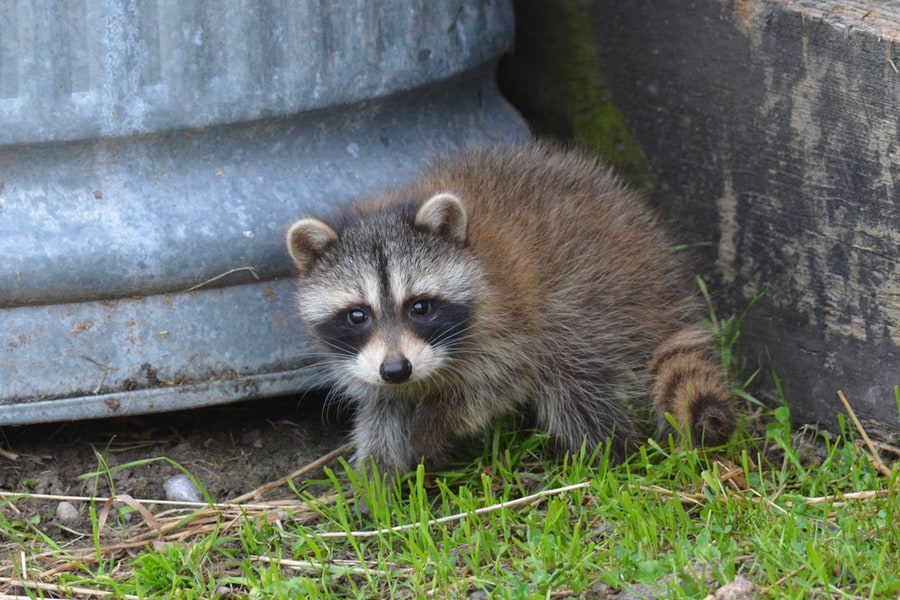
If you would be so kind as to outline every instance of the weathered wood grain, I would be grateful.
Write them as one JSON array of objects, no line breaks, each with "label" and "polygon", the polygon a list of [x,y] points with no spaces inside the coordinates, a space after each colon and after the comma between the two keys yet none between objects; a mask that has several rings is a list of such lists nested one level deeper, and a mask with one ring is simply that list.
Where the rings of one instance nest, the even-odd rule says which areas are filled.
[{"label": "weathered wood grain", "polygon": [[744,332],[752,358],[769,353],[797,420],[833,423],[842,409],[835,392],[842,388],[858,413],[896,427],[899,413],[892,389],[900,380],[900,69],[900,4],[884,2],[674,0],[667,1],[593,2],[594,31],[614,97],[643,148],[657,183],[653,196],[682,227],[687,240],[712,242],[705,252],[706,267],[717,274],[718,294],[734,309],[766,288],[769,293],[753,312]]}]

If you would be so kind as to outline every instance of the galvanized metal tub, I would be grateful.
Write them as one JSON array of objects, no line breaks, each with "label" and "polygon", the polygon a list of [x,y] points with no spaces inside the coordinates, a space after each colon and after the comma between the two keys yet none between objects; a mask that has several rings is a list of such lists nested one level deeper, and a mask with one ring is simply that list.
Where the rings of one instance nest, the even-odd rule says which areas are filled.
[{"label": "galvanized metal tub", "polygon": [[412,176],[428,157],[471,146],[525,138],[527,128],[496,92],[493,77],[496,61],[512,41],[513,19],[509,2],[454,1],[304,2],[247,7],[234,0],[213,3],[109,0],[104,2],[22,3],[0,6],[0,294],[0,425],[88,418],[162,411],[296,392],[324,384],[311,362],[310,350],[292,306],[291,271],[281,237],[293,218]]}]

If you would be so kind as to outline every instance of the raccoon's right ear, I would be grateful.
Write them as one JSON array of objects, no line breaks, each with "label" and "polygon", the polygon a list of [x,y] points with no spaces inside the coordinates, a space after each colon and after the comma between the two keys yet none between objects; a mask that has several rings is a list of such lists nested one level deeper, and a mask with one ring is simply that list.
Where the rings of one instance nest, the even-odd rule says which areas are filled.
[{"label": "raccoon's right ear", "polygon": [[443,192],[435,195],[420,206],[415,218],[415,225],[436,234],[445,236],[458,243],[466,242],[467,218],[465,208],[459,198],[454,194]]},{"label": "raccoon's right ear", "polygon": [[315,260],[329,245],[337,239],[337,234],[329,225],[317,219],[307,218],[294,223],[288,231],[286,237],[286,242],[288,251],[295,264],[301,273],[307,273]]}]

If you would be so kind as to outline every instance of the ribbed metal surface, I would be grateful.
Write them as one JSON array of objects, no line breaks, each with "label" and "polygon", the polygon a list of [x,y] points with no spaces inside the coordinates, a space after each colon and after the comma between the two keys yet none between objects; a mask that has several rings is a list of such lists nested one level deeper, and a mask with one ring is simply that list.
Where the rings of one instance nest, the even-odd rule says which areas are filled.
[{"label": "ribbed metal surface", "polygon": [[513,23],[509,3],[468,0],[441,2],[355,0],[267,2],[183,0],[70,0],[55,2],[21,0],[0,5],[0,145],[139,134],[267,118],[358,102],[414,88],[469,70],[497,57],[510,43]]},{"label": "ribbed metal surface", "polygon": [[505,2],[302,2],[282,3],[119,1],[101,2],[0,4],[0,424],[68,419],[164,410],[300,391],[323,383],[310,359],[306,338],[293,311],[289,261],[283,247],[283,231],[296,217],[410,177],[428,157],[470,146],[524,138],[528,131],[497,93],[493,81],[493,64],[512,39],[512,13]]}]

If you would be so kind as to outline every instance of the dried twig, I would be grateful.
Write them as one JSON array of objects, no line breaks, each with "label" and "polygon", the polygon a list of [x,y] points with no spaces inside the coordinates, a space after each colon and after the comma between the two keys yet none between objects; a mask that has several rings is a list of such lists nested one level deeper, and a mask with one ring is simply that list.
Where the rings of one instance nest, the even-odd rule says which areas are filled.
[{"label": "dried twig", "polygon": [[256,489],[246,493],[231,500],[230,503],[237,504],[253,498],[258,498],[267,492],[283,485],[288,481],[295,479],[326,464],[332,460],[344,454],[352,446],[351,442],[340,447],[312,462],[304,466],[292,473],[273,482],[268,483]]},{"label": "dried twig", "polygon": [[[111,592],[104,590],[97,590],[88,588],[71,586],[65,586],[51,583],[37,582],[7,577],[0,577],[0,583],[5,583],[13,587],[51,592],[59,594],[74,594],[78,596],[91,597],[109,597]],[[118,596],[127,600],[139,600],[139,596],[127,595]],[[18,598],[18,596],[9,596],[12,598]]]},{"label": "dried twig", "polygon": [[[153,499],[135,499],[135,501],[144,504],[154,504],[162,506],[171,506],[187,510],[208,508],[217,511],[259,511],[268,510],[275,508],[296,506],[297,502],[235,503],[231,502],[210,504],[203,502],[176,501]],[[120,498],[122,496],[104,497],[74,496],[70,495],[38,494],[32,493],[0,491],[0,498],[9,498],[77,502],[90,502],[103,503]]]},{"label": "dried twig", "polygon": [[841,390],[838,390],[837,393],[857,429],[861,435],[870,453],[870,459],[875,467],[884,477],[891,477],[891,472],[881,459],[879,454],[846,398]]},{"label": "dried twig", "polygon": [[538,501],[546,497],[563,494],[575,490],[584,489],[590,486],[590,482],[582,482],[580,483],[547,490],[512,500],[483,507],[471,512],[459,513],[439,518],[433,519],[423,523],[419,522],[376,530],[349,532],[326,532],[319,534],[321,538],[365,538],[411,530],[424,526],[428,526],[466,519],[472,515],[481,515]]},{"label": "dried twig", "polygon": [[244,267],[239,267],[231,269],[227,271],[193,286],[185,290],[186,293],[197,291],[206,286],[224,278],[232,274],[245,271],[250,273],[257,281],[260,279],[254,268],[251,266],[246,266]]},{"label": "dried twig", "polygon": [[637,486],[637,489],[646,492],[669,496],[676,497],[680,500],[682,504],[697,505],[702,505],[706,498],[706,496],[702,494],[688,494],[681,492],[677,492],[656,486]]},{"label": "dried twig", "polygon": [[884,451],[889,452],[895,455],[900,456],[900,447],[895,446],[882,442],[872,440],[872,444],[877,448]]},{"label": "dried twig", "polygon": [[[316,562],[300,560],[280,559],[275,559],[265,556],[258,555],[251,557],[261,562],[278,565],[285,568],[289,568],[300,571],[319,573],[330,570],[337,570],[344,574],[363,575],[369,575],[375,572],[384,572],[376,563],[334,559],[327,562]],[[410,574],[415,572],[412,567],[396,565],[390,565],[390,573],[397,573]]]},{"label": "dried twig", "polygon": [[894,39],[892,38],[889,42],[887,53],[887,60],[889,64],[894,71],[896,73],[900,74],[900,71],[896,65],[893,60],[893,53]]},{"label": "dried twig", "polygon": [[[832,503],[844,505],[843,500],[861,500],[870,499],[878,497],[884,497],[889,494],[889,490],[871,490],[869,491],[851,492],[826,496],[805,498],[803,503],[809,505]],[[785,504],[792,505],[789,501]]]},{"label": "dried twig", "polygon": [[92,392],[95,395],[99,393],[103,386],[109,372],[118,370],[118,367],[111,365],[106,365],[86,355],[79,355],[79,357],[93,364],[104,373],[103,374],[100,381]]},{"label": "dried twig", "polygon": [[98,514],[97,521],[97,528],[98,532],[102,531],[108,518],[113,503],[117,501],[126,504],[140,514],[146,524],[157,531],[159,538],[163,538],[165,534],[162,527],[159,522],[142,503],[136,500],[129,495],[125,494],[121,494],[106,500]]}]

